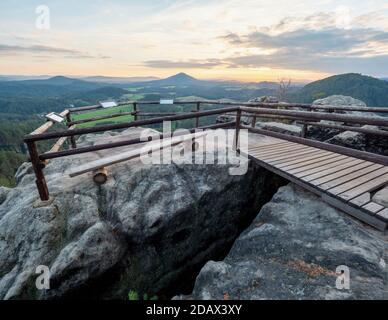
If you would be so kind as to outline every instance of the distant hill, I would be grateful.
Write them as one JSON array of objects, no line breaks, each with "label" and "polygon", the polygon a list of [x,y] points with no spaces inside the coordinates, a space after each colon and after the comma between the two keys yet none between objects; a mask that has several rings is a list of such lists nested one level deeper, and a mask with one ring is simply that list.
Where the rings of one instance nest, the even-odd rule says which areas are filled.
[{"label": "distant hill", "polygon": [[25,75],[0,75],[0,81],[15,81],[30,80],[47,79],[51,77],[52,76],[44,75],[35,76]]},{"label": "distant hill", "polygon": [[116,77],[96,76],[88,76],[90,77],[85,77],[79,78],[86,81],[102,83],[119,84],[131,83],[140,82],[145,82],[159,80],[159,78],[155,77]]},{"label": "distant hill", "polygon": [[101,88],[104,84],[95,83],[61,76],[57,76],[48,79],[38,80],[31,80],[9,81],[0,82],[0,96],[4,96],[8,97],[17,96],[19,97],[24,95],[26,96],[51,97],[76,91],[91,90]]},{"label": "distant hill", "polygon": [[346,95],[364,101],[369,106],[388,106],[388,82],[380,79],[353,73],[345,74],[332,76],[306,85],[295,93],[291,95],[290,100],[297,102],[311,103],[316,99],[323,98],[332,95]]},{"label": "distant hill", "polygon": [[179,73],[177,74],[172,76],[164,79],[156,80],[145,83],[149,86],[157,86],[155,87],[162,86],[184,86],[188,85],[193,86],[203,85],[210,84],[210,82],[206,81],[199,80],[185,73]]},{"label": "distant hill", "polygon": [[0,81],[0,115],[3,116],[7,114],[22,114],[26,115],[33,114],[40,114],[49,111],[60,111],[70,104],[74,104],[76,106],[80,106],[90,104],[94,104],[101,100],[111,98],[117,99],[129,92],[113,84],[90,82],[78,79],[75,79],[62,76],[56,76],[48,79],[9,81]]}]

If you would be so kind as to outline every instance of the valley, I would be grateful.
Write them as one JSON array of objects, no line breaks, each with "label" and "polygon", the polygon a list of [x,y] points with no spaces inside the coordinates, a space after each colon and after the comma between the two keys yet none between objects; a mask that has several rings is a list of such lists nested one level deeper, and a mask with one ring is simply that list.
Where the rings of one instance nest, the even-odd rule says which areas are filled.
[{"label": "valley", "polygon": [[[184,73],[179,73],[173,76],[163,79],[152,77],[142,78],[136,77],[123,78],[103,77],[71,78],[59,76],[49,78],[39,77],[30,79],[25,77],[0,77],[0,185],[11,187],[15,185],[14,175],[20,164],[26,160],[26,151],[24,146],[21,142],[24,136],[41,123],[45,121],[44,115],[49,112],[60,112],[65,108],[73,106],[77,107],[97,104],[101,101],[112,99],[119,101],[158,101],[163,98],[185,101],[205,100],[244,101],[261,96],[279,96],[279,84],[275,82],[268,82],[246,83],[234,81],[219,81],[199,80]],[[383,80],[357,74],[350,73],[331,77],[305,85],[293,84],[287,89],[282,100],[289,102],[297,102],[310,103],[316,99],[336,94],[348,95],[365,101],[368,106],[388,106],[388,82]],[[139,107],[140,112],[190,112],[196,106],[188,105],[148,105]],[[73,115],[74,121],[116,113],[133,111],[132,104],[111,109],[96,110]],[[116,123],[132,121],[134,116],[128,115],[119,117],[94,121],[77,125],[77,129],[95,125]],[[176,121],[172,126],[190,128],[193,124],[192,120]],[[215,119],[201,119],[201,124],[206,125]],[[40,147],[43,151],[50,144],[40,143]],[[217,106],[207,105],[203,109],[217,108]]]}]

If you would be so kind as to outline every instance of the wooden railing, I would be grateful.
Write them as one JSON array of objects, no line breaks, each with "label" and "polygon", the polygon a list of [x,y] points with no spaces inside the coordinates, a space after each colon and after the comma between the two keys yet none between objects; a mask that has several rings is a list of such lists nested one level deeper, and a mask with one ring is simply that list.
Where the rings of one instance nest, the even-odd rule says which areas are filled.
[{"label": "wooden railing", "polygon": [[[174,104],[183,105],[194,105],[195,109],[190,112],[180,113],[141,113],[137,106],[142,105],[160,104],[160,101],[122,102],[117,105],[121,106],[131,104],[134,110],[130,112],[118,113],[74,121],[70,114],[100,109],[99,105],[74,108],[63,111],[60,116],[66,117],[67,130],[52,132],[46,131],[54,125],[53,121],[49,121],[25,137],[24,141],[27,146],[30,158],[36,177],[36,183],[41,200],[49,200],[49,193],[43,171],[49,159],[142,143],[141,139],[134,139],[85,147],[77,147],[75,137],[83,134],[103,132],[110,130],[115,130],[161,123],[165,121],[175,121],[189,119],[195,119],[195,126],[189,130],[193,132],[198,129],[235,128],[235,145],[238,150],[239,132],[241,128],[254,132],[277,137],[291,141],[296,141],[302,144],[311,145],[324,149],[364,159],[371,160],[388,165],[388,157],[366,152],[342,147],[308,139],[301,137],[297,137],[266,130],[255,128],[256,118],[272,118],[299,121],[304,125],[333,128],[344,131],[352,131],[375,135],[388,136],[387,131],[378,129],[361,128],[342,124],[372,125],[384,127],[388,127],[388,118],[378,117],[367,117],[335,113],[337,112],[350,111],[388,113],[388,108],[343,107],[333,106],[316,106],[305,104],[230,102],[205,100],[201,101],[175,101]],[[122,123],[98,125],[86,128],[76,128],[77,124],[118,117],[125,115],[134,115],[134,121]],[[200,118],[215,115],[233,115],[232,120],[226,123],[219,123],[200,127]],[[48,152],[39,154],[37,146],[37,142],[50,139],[58,139]],[[221,109],[201,110],[201,105],[222,105]],[[241,117],[252,117],[252,122],[250,126],[241,124]],[[71,148],[67,150],[60,150],[63,145],[69,137]],[[341,122],[337,125],[320,123],[321,120]],[[141,116],[153,118],[139,120]],[[161,133],[160,138],[166,138]]]}]

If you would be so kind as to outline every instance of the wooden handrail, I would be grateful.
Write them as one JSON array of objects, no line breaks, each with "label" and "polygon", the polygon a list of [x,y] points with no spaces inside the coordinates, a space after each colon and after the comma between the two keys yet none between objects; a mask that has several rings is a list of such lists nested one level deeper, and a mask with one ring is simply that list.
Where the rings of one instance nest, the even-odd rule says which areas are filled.
[{"label": "wooden handrail", "polygon": [[165,121],[174,121],[194,118],[197,117],[202,117],[230,112],[234,112],[240,109],[232,106],[228,108],[219,109],[202,111],[194,113],[191,112],[187,113],[183,113],[178,115],[162,117],[135,121],[127,123],[113,124],[96,126],[89,128],[85,128],[70,130],[48,133],[39,134],[35,135],[27,135],[24,140],[25,142],[32,141],[38,141],[51,139],[63,137],[65,136],[80,135],[119,129],[123,129],[158,123],[161,123]]},{"label": "wooden handrail", "polygon": [[[315,106],[304,104],[289,104],[279,103],[275,104],[261,103],[245,103],[204,100],[202,101],[175,101],[175,104],[196,104],[196,109],[190,112],[165,114],[161,113],[141,113],[137,108],[137,104],[159,104],[159,101],[127,102],[122,102],[118,105],[125,105],[133,103],[135,111],[114,114],[75,121],[71,121],[71,113],[103,108],[99,106],[88,106],[63,111],[60,115],[66,117],[68,129],[63,131],[55,132],[45,132],[55,123],[50,120],[25,137],[24,141],[27,145],[36,178],[36,182],[41,199],[46,200],[50,197],[43,172],[44,162],[50,159],[129,145],[144,142],[139,139],[135,139],[79,148],[76,147],[75,136],[112,130],[123,129],[159,123],[166,121],[175,121],[189,119],[195,119],[195,126],[199,127],[199,118],[214,115],[235,113],[236,121],[225,123],[220,123],[204,127],[198,129],[235,128],[235,134],[234,146],[238,151],[239,139],[239,132],[241,128],[266,135],[300,143],[343,154],[388,165],[388,157],[378,155],[371,153],[288,135],[244,125],[240,123],[242,116],[254,117],[265,117],[290,119],[304,122],[304,129],[308,125],[329,126],[335,129],[356,131],[371,134],[379,134],[388,137],[388,132],[373,129],[317,123],[313,121],[327,120],[348,123],[388,126],[388,118],[378,117],[364,117],[356,115],[334,113],[314,112],[318,110],[326,110],[330,111],[339,110],[374,112],[388,112],[388,108],[370,108],[358,107],[354,108],[326,106]],[[124,123],[101,125],[88,128],[75,128],[76,124],[128,115],[149,116],[161,115],[157,117]],[[39,155],[35,142],[59,138],[49,151]],[[215,104],[230,106],[200,112],[200,104]],[[73,149],[58,151],[69,136],[71,140]],[[306,108],[309,112],[297,110],[286,110],[290,108]]]},{"label": "wooden handrail", "polygon": [[[280,102],[276,103],[256,102],[237,102],[213,100],[203,100],[181,101],[177,100],[173,103],[182,105],[189,104],[208,104],[230,106],[262,107],[267,108],[300,108],[310,110],[346,111],[370,112],[377,113],[388,113],[388,107],[366,107],[358,106],[360,107],[346,106],[322,105],[316,105],[305,103],[290,103]],[[159,105],[161,101],[124,101],[118,103],[118,106],[128,105],[132,104],[141,105]],[[71,113],[78,112],[93,110],[102,108],[102,105],[94,105],[90,106],[80,107],[68,109]]]},{"label": "wooden handrail", "polygon": [[289,110],[280,110],[265,108],[256,108],[240,107],[241,110],[246,112],[261,115],[259,114],[278,115],[291,116],[300,118],[301,120],[306,119],[323,120],[336,121],[361,124],[373,125],[388,126],[388,118],[378,117],[367,117],[344,114],[325,113],[319,112],[312,112]]},{"label": "wooden handrail", "polygon": [[[45,160],[67,156],[85,153],[114,148],[137,144],[146,142],[138,138],[136,139],[126,140],[115,142],[108,143],[104,144],[99,144],[91,146],[84,147],[80,147],[76,149],[72,149],[54,152],[50,151],[39,156],[40,160]],[[191,129],[188,130],[192,133],[196,130],[216,129],[221,128],[231,128],[235,126],[236,122],[230,122],[226,123],[222,123]],[[160,138],[164,138],[162,132],[159,136]]]}]

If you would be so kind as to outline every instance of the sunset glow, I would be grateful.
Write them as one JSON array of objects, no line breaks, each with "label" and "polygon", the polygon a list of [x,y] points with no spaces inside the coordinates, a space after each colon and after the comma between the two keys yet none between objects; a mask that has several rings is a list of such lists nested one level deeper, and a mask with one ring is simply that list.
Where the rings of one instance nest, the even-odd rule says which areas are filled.
[{"label": "sunset glow", "polygon": [[247,81],[276,80],[285,77],[300,81],[314,80],[338,73],[356,72],[377,76],[387,76],[388,54],[388,8],[385,0],[362,2],[353,0],[343,1],[312,1],[286,0],[272,1],[238,0],[216,1],[212,0],[158,1],[74,1],[53,0],[44,2],[49,11],[49,29],[37,28],[37,21],[43,13],[36,9],[42,4],[38,1],[23,1],[22,5],[16,5],[16,1],[2,0],[0,6],[0,74],[57,75],[81,76],[94,75],[117,76],[150,76],[165,77],[180,72],[186,72],[196,77],[206,79],[229,79]]}]

